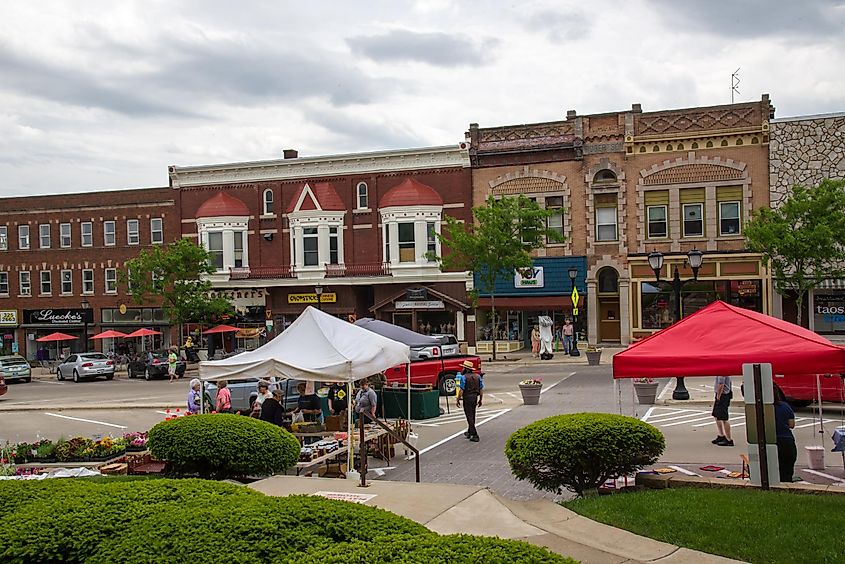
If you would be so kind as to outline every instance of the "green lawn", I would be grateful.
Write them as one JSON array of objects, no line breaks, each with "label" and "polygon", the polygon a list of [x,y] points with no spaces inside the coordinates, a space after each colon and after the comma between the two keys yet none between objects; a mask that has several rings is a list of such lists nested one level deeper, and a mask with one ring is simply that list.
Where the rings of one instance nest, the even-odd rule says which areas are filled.
[{"label": "green lawn", "polygon": [[845,496],[797,494],[782,492],[764,492],[755,490],[682,488],[678,489],[654,490],[578,499],[565,503],[566,507],[591,519],[672,544],[750,562],[819,563],[845,562]]}]

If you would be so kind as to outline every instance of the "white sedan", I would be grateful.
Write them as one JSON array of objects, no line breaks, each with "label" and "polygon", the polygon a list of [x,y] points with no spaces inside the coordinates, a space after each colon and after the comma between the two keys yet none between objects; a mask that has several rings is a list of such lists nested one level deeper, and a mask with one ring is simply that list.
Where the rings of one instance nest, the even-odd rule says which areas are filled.
[{"label": "white sedan", "polygon": [[75,382],[79,382],[82,379],[92,379],[103,375],[108,380],[114,379],[115,369],[114,361],[102,353],[96,352],[84,353],[73,354],[57,366],[57,376],[58,380],[71,379]]}]

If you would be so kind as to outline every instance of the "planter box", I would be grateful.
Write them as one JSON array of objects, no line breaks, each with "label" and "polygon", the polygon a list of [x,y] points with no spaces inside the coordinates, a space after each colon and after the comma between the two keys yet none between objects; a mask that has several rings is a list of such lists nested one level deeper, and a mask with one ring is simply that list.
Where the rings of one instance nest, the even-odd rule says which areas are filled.
[{"label": "planter box", "polygon": [[639,405],[651,405],[655,403],[657,394],[658,383],[634,383],[634,387]]},{"label": "planter box", "polygon": [[587,361],[588,359],[588,365],[593,366],[598,366],[600,363],[602,351],[586,351]]},{"label": "planter box", "polygon": [[520,385],[520,390],[522,394],[524,405],[539,405],[540,396],[542,385]]}]

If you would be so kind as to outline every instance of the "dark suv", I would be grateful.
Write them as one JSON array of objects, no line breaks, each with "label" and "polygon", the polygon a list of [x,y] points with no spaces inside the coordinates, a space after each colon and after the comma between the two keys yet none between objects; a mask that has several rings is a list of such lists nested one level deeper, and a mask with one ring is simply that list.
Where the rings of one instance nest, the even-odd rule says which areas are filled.
[{"label": "dark suv", "polygon": [[[127,371],[129,378],[137,378],[143,376],[145,380],[149,380],[155,377],[168,377],[168,359],[169,351],[165,350],[148,351],[139,355],[128,363]],[[177,376],[181,378],[184,374],[186,369],[186,363],[180,359],[177,362],[176,372]]]}]

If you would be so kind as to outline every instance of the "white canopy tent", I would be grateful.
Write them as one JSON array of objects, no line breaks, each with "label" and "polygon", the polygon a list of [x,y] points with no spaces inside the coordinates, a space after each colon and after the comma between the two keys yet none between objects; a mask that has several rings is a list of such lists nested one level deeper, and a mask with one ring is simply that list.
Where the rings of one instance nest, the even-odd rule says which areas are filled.
[{"label": "white canopy tent", "polygon": [[[313,381],[343,381],[348,383],[348,392],[351,396],[351,382],[374,375],[399,364],[408,364],[408,387],[410,391],[410,347],[342,320],[309,306],[285,331],[261,347],[222,360],[199,362],[199,374],[202,381],[251,378],[266,379],[273,377]],[[351,402],[347,421],[350,443],[348,468],[351,468]]]}]

